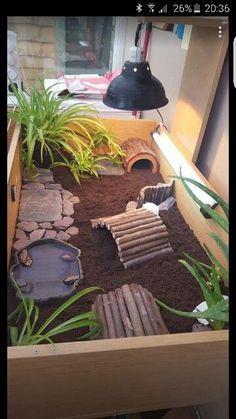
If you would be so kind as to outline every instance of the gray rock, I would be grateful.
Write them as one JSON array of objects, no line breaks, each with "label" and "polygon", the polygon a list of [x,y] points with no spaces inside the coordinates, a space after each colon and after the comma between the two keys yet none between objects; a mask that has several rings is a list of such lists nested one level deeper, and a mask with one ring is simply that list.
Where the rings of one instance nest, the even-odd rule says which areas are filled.
[{"label": "gray rock", "polygon": [[27,235],[26,234],[23,230],[20,229],[16,229],[15,236],[16,239],[27,239]]},{"label": "gray rock", "polygon": [[64,261],[68,262],[72,262],[76,260],[76,259],[75,255],[68,253],[65,253],[61,254],[60,258]]},{"label": "gray rock", "polygon": [[14,249],[19,250],[22,248],[23,248],[27,245],[31,243],[32,242],[28,239],[21,239],[17,240],[15,243],[14,241],[13,247]]},{"label": "gray rock", "polygon": [[99,163],[102,167],[97,171],[99,175],[103,175],[110,176],[108,175],[119,176],[124,175],[124,169],[122,165],[117,166],[113,164],[113,162],[109,160],[104,158],[104,160],[100,160]]},{"label": "gray rock", "polygon": [[23,185],[22,188],[25,189],[35,190],[42,189],[40,190],[44,189],[44,184],[39,182],[31,182],[33,183],[28,183]]},{"label": "gray rock", "polygon": [[78,277],[80,276],[72,274],[63,279],[63,282],[67,285],[73,285],[75,281],[76,281],[80,278]]},{"label": "gray rock", "polygon": [[126,212],[135,210],[137,207],[137,202],[135,201],[129,201],[126,206]]},{"label": "gray rock", "polygon": [[18,228],[27,232],[30,232],[37,229],[38,227],[38,223],[37,223],[33,221],[22,221],[18,223],[17,222],[17,226]]},{"label": "gray rock", "polygon": [[54,230],[47,230],[45,233],[44,238],[47,239],[52,239],[56,238],[57,234],[58,233]]},{"label": "gray rock", "polygon": [[25,280],[23,279],[18,278],[20,279],[16,279],[17,284],[20,288],[24,287],[29,283]]},{"label": "gray rock", "polygon": [[61,184],[50,183],[46,183],[45,186],[46,189],[56,190],[61,191],[63,189],[61,185]]},{"label": "gray rock", "polygon": [[63,214],[69,216],[73,214],[74,214],[73,204],[74,203],[66,200],[65,202],[63,199],[63,211],[62,209]]},{"label": "gray rock", "polygon": [[62,189],[61,193],[63,197],[64,200],[67,200],[73,196],[73,194],[69,191]]},{"label": "gray rock", "polygon": [[43,236],[45,232],[45,229],[36,229],[38,230],[34,230],[31,234],[30,232],[30,239],[31,241],[40,240]]},{"label": "gray rock", "polygon": [[80,201],[79,197],[75,196],[71,196],[73,197],[69,198],[69,201],[72,202],[74,203],[72,204],[76,204],[80,203]]},{"label": "gray rock", "polygon": [[23,293],[31,293],[33,289],[33,284],[28,282],[26,286],[22,287],[21,290]]},{"label": "gray rock", "polygon": [[27,221],[46,222],[55,221],[60,219],[62,210],[62,201],[60,191],[44,189],[43,190],[39,189],[40,190],[22,190],[21,194],[21,198],[19,212],[19,217],[18,215],[20,221]]},{"label": "gray rock", "polygon": [[74,227],[70,227],[64,232],[70,235],[78,235],[79,231],[79,228],[72,226]]},{"label": "gray rock", "polygon": [[70,239],[70,235],[69,235],[63,231],[61,231],[57,234],[57,238],[58,240],[67,241]]},{"label": "gray rock", "polygon": [[74,221],[73,218],[69,217],[65,217],[58,221],[55,221],[53,224],[53,226],[59,229],[64,230],[72,225]]},{"label": "gray rock", "polygon": [[42,222],[44,223],[39,223],[39,227],[42,228],[49,230],[51,230],[53,228],[51,223],[47,222]]}]

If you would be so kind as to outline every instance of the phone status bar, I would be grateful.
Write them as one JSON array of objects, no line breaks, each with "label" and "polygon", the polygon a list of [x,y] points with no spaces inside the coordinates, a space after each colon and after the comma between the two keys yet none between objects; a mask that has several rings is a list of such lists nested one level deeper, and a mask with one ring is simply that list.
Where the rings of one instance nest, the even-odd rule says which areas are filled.
[{"label": "phone status bar", "polygon": [[230,12],[230,5],[221,3],[206,3],[202,4],[198,3],[192,3],[190,2],[186,3],[176,2],[172,4],[167,4],[160,5],[160,2],[138,2],[136,5],[136,13],[142,15],[147,15],[151,16],[158,15],[156,16],[167,15],[173,15],[186,16],[190,15],[194,16],[201,15],[205,16],[224,15],[228,15]]}]

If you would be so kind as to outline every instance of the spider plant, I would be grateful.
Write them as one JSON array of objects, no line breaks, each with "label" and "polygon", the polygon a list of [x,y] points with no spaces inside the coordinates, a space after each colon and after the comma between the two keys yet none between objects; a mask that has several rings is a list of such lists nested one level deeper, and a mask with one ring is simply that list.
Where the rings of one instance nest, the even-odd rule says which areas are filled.
[{"label": "spider plant", "polygon": [[[100,335],[102,328],[101,323],[95,312],[91,311],[75,316],[66,321],[65,321],[54,327],[49,327],[54,320],[63,312],[82,297],[87,294],[94,291],[101,290],[99,287],[89,287],[78,292],[69,298],[52,313],[37,330],[35,330],[40,314],[39,307],[35,304],[34,300],[23,296],[16,282],[14,282],[22,301],[8,317],[8,322],[10,322],[14,319],[16,319],[15,326],[8,326],[12,346],[35,345],[45,341],[49,343],[53,343],[52,337],[73,330],[81,328],[89,327],[89,331],[79,338],[80,340],[89,339],[94,339]],[[20,331],[16,324],[17,324],[21,315],[24,315],[24,321]]]},{"label": "spider plant", "polygon": [[[193,276],[199,285],[207,305],[207,309],[202,312],[186,312],[174,309],[161,302],[158,298],[155,302],[175,315],[192,318],[199,318],[208,320],[214,330],[218,330],[223,329],[225,325],[229,320],[228,309],[229,311],[229,303],[228,299],[225,300],[221,291],[220,284],[221,279],[225,285],[228,285],[228,271],[219,261],[205,243],[203,246],[211,262],[209,265],[198,261],[184,252],[186,260],[179,260],[188,270]],[[185,188],[194,201],[198,204],[204,213],[211,217],[224,231],[228,233],[229,223],[229,215],[228,204],[217,194],[209,188],[194,180],[189,178],[183,177],[180,170],[180,176],[175,176],[181,180]],[[224,216],[219,214],[208,205],[199,200],[189,187],[187,183],[191,183],[205,192],[214,199],[224,212]],[[222,252],[227,262],[228,262],[228,245],[216,233],[212,232],[210,235]]]},{"label": "spider plant", "polygon": [[[107,158],[119,157],[123,157],[123,152],[117,144],[113,141],[112,136],[106,129],[97,116],[96,110],[93,106],[81,104],[72,105],[63,109],[63,102],[70,98],[66,96],[62,97],[55,96],[50,87],[45,89],[41,80],[39,79],[42,84],[42,91],[32,86],[29,92],[19,90],[11,83],[12,89],[18,102],[18,107],[10,113],[10,117],[15,121],[21,123],[24,129],[24,138],[22,142],[22,158],[24,169],[27,175],[32,175],[36,167],[35,152],[38,146],[40,151],[40,163],[43,164],[46,154],[49,158],[51,163],[55,162],[55,156],[65,149],[68,143],[78,144],[82,147],[90,146],[90,149],[97,147],[98,143],[104,142],[109,143],[110,156]],[[93,169],[90,173],[93,174]]]},{"label": "spider plant", "polygon": [[103,160],[103,157],[96,157],[93,153],[90,147],[86,145],[80,146],[82,145],[78,144],[76,146],[65,143],[64,146],[64,150],[68,152],[66,157],[61,151],[60,153],[63,160],[64,161],[60,161],[52,163],[51,167],[56,167],[61,166],[68,167],[74,177],[79,184],[80,182],[80,178],[84,178],[88,175],[93,175],[98,177],[98,170],[104,166],[98,164],[99,160]]}]

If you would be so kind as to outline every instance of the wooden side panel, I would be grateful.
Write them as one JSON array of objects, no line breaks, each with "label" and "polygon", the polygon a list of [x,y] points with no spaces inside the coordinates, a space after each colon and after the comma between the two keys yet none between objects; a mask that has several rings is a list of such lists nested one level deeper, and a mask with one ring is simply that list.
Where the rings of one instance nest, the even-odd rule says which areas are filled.
[{"label": "wooden side panel", "polygon": [[219,401],[227,395],[228,371],[228,357],[227,331],[221,331],[143,337],[114,339],[98,341],[50,345],[43,345],[27,347],[9,348],[8,377],[8,399],[9,403],[8,418],[13,419],[20,417],[27,419],[58,419],[97,418],[114,414],[136,412]]},{"label": "wooden side panel", "polygon": [[[205,243],[224,266],[226,266],[226,261],[222,253],[216,243],[209,235],[212,231],[216,233],[225,241],[228,242],[228,235],[218,226],[214,220],[205,218],[200,211],[199,207],[191,198],[180,181],[176,179],[174,188],[177,205],[186,222],[193,231],[201,244]],[[160,168],[160,172],[166,182],[170,182],[172,176],[179,176],[179,173],[176,173],[170,165],[167,159],[156,144],[154,142],[152,148],[156,151],[159,160]],[[192,164],[194,170],[203,181],[208,188],[214,189],[195,166]],[[221,209],[217,207],[216,211],[223,215]]]},{"label": "wooden side panel", "polygon": [[191,36],[190,42],[181,83],[180,91],[173,122],[171,132],[172,137],[179,143],[183,144],[188,153],[189,160],[196,162],[215,94],[222,68],[228,45],[228,29],[227,25],[222,25],[222,38],[218,37],[217,29],[213,27],[203,27],[193,26]]},{"label": "wooden side panel", "polygon": [[[20,150],[19,141],[13,151],[11,167],[9,169],[9,173],[7,189],[7,210],[8,214],[7,221],[7,263],[9,267],[9,264],[13,240],[15,231],[15,227],[18,211],[21,189],[21,173]],[[15,188],[16,192],[15,201],[13,201],[12,196],[12,188]],[[9,159],[9,154],[12,153],[11,146],[8,155],[8,161]]]}]

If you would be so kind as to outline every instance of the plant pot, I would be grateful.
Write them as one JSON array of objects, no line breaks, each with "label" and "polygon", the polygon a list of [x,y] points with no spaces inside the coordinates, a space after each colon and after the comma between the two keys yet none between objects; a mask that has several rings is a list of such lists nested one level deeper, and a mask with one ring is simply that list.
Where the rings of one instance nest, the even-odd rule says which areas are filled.
[{"label": "plant pot", "polygon": [[[194,312],[201,312],[205,311],[208,307],[206,302],[204,301],[197,306],[196,307],[193,311]],[[203,325],[208,326],[209,324],[209,323],[206,319],[198,318],[197,321]],[[225,300],[228,299],[228,296],[224,295],[223,296]]]}]

